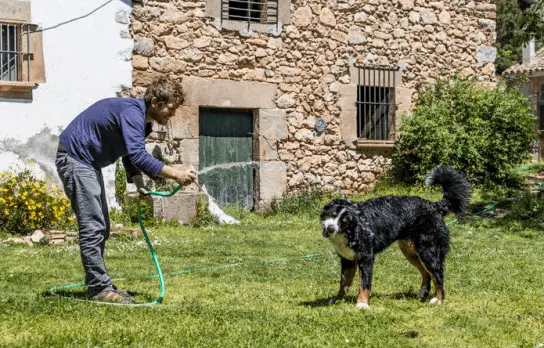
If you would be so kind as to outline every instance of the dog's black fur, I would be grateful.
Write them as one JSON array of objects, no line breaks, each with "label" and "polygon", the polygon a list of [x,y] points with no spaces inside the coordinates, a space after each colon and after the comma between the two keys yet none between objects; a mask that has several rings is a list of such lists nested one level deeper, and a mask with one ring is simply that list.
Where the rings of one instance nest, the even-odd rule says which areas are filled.
[{"label": "dog's black fur", "polygon": [[323,236],[330,239],[341,259],[342,275],[338,295],[329,302],[333,303],[342,298],[351,283],[358,266],[360,275],[360,286],[357,308],[368,308],[368,299],[372,283],[374,256],[398,240],[403,252],[410,262],[420,270],[422,277],[422,284],[418,296],[422,300],[426,298],[430,289],[430,279],[434,282],[436,294],[431,303],[442,302],[444,295],[443,287],[444,275],[444,262],[449,249],[449,235],[442,216],[451,211],[459,216],[467,209],[470,192],[470,185],[460,173],[450,168],[439,168],[427,177],[426,183],[432,185],[441,185],[444,192],[443,200],[432,202],[419,197],[409,196],[385,196],[357,203],[346,199],[336,199],[325,205],[321,213],[321,219],[323,227]]}]

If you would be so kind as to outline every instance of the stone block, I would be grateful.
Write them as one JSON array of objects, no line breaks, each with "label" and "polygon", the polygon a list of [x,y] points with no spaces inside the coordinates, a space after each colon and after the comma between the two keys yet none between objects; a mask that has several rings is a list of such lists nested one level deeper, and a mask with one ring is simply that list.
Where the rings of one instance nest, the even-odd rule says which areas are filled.
[{"label": "stone block", "polygon": [[176,111],[175,115],[170,119],[170,123],[168,128],[168,132],[169,138],[174,140],[183,139],[197,139],[199,136],[199,107],[196,105],[184,105],[179,107]]},{"label": "stone block", "polygon": [[258,137],[259,151],[256,160],[263,161],[278,160],[277,145],[277,141],[287,139],[288,135],[288,130],[285,110],[279,109],[259,109],[258,114],[258,131],[260,136]]},{"label": "stone block", "polygon": [[287,183],[287,169],[284,163],[279,161],[269,161],[271,162],[266,162],[259,166],[257,173],[258,200],[258,205],[257,209],[261,209],[261,202],[270,203],[275,199],[282,198],[286,191]]},{"label": "stone block", "polygon": [[197,211],[197,202],[198,194],[183,192],[177,192],[174,196],[166,197],[153,196],[152,200],[153,214],[155,218],[163,219],[167,221],[177,221],[183,224],[189,224],[196,215]]},{"label": "stone block", "polygon": [[357,98],[357,84],[344,84],[340,86],[339,94],[340,96],[338,101],[341,111],[340,120],[341,120],[340,124],[342,139],[346,144],[350,144],[357,139],[357,108],[356,104]]},{"label": "stone block", "polygon": [[31,20],[31,3],[29,2],[6,0],[0,0],[0,23],[2,20],[29,23]]},{"label": "stone block", "polygon": [[179,147],[178,151],[180,156],[180,160],[182,164],[192,165],[198,168],[199,158],[199,139],[197,138],[195,139],[184,139],[179,142]]}]

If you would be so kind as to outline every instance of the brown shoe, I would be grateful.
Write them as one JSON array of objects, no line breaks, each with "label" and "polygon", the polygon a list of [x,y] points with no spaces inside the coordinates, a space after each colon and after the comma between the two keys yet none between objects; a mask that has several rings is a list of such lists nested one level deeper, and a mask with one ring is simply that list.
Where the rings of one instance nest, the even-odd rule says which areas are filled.
[{"label": "brown shoe", "polygon": [[96,295],[91,297],[91,299],[102,302],[116,303],[123,304],[129,304],[134,303],[134,301],[131,297],[127,296],[124,296],[118,292],[114,290],[106,290],[102,291]]},{"label": "brown shoe", "polygon": [[121,295],[125,297],[130,297],[135,295],[136,294],[132,292],[118,287],[114,285],[112,285],[115,292],[116,292]]}]

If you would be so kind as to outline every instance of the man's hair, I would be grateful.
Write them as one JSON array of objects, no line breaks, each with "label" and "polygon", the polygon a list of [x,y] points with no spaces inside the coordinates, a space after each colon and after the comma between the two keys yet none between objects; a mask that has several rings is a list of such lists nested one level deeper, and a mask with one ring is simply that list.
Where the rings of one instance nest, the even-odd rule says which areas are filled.
[{"label": "man's hair", "polygon": [[157,98],[157,102],[163,102],[165,103],[172,102],[178,105],[182,104],[185,98],[185,95],[182,88],[181,84],[174,80],[165,76],[161,76],[154,79],[150,85],[148,86],[143,99],[146,105],[149,106],[153,97]]}]

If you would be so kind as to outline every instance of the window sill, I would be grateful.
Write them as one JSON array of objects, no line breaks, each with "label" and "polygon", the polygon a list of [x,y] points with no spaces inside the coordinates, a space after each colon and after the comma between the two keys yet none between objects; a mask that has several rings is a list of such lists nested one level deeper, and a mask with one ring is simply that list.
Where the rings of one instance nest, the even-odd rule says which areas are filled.
[{"label": "window sill", "polygon": [[0,98],[21,99],[32,99],[32,91],[36,83],[32,82],[6,81],[0,81]]},{"label": "window sill", "polygon": [[358,139],[356,142],[356,148],[359,149],[393,149],[395,146],[395,141],[388,141],[370,140],[366,140]]},{"label": "window sill", "polygon": [[248,28],[248,22],[246,21],[231,20],[223,19],[221,22],[221,19],[216,19],[215,24],[216,29],[221,30],[225,29],[226,30],[238,31],[242,36],[246,37],[250,37],[254,32],[270,34],[275,36],[279,36],[282,31],[282,23],[274,24],[265,24],[254,22],[249,23],[249,31]]}]

